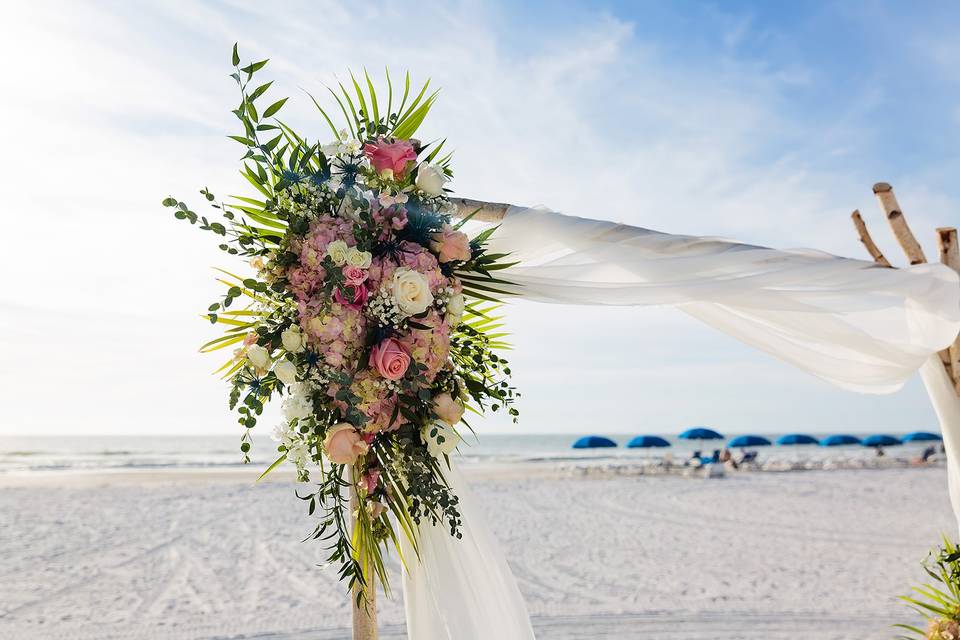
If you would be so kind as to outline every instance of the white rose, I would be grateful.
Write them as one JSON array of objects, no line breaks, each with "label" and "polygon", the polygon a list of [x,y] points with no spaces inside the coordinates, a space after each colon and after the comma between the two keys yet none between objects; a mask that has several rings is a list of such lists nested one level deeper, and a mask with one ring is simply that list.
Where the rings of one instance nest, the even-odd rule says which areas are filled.
[{"label": "white rose", "polygon": [[437,165],[422,162],[419,166],[415,183],[418,188],[425,193],[431,196],[437,196],[442,195],[444,185],[448,180],[442,168]]},{"label": "white rose", "polygon": [[421,428],[421,435],[426,444],[429,453],[435,457],[452,453],[459,443],[461,439],[452,426],[440,421],[439,421]]},{"label": "white rose", "polygon": [[284,349],[292,353],[298,353],[303,349],[304,345],[303,335],[298,326],[294,325],[281,333],[281,339]]},{"label": "white rose", "polygon": [[274,372],[277,378],[286,385],[291,385],[296,382],[297,372],[296,365],[291,361],[284,359],[275,365]]},{"label": "white rose", "polygon": [[349,248],[345,242],[341,240],[335,240],[328,245],[327,250],[327,254],[337,266],[342,266],[345,262]]},{"label": "white rose", "polygon": [[268,368],[270,361],[270,354],[267,349],[259,345],[254,344],[247,349],[246,356],[247,360],[257,369],[264,369]]},{"label": "white rose", "polygon": [[428,282],[422,274],[406,267],[399,267],[394,273],[391,285],[391,289],[396,306],[404,313],[409,316],[417,315],[427,310],[433,302],[433,296],[430,291]]},{"label": "white rose", "polygon": [[350,266],[360,267],[361,268],[366,269],[371,266],[372,258],[372,254],[369,252],[357,250],[354,246],[348,250],[348,251],[345,257],[345,263]]},{"label": "white rose", "polygon": [[446,306],[446,317],[448,324],[454,327],[460,323],[465,309],[465,299],[462,293],[457,293],[450,297]]}]

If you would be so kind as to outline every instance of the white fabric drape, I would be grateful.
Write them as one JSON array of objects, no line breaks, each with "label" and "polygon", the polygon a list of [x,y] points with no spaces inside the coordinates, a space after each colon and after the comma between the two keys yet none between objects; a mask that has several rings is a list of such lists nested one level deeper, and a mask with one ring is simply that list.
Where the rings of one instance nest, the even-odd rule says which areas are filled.
[{"label": "white fabric drape", "polygon": [[408,638],[419,640],[533,640],[534,636],[525,603],[500,548],[477,509],[466,483],[454,467],[445,472],[448,483],[459,499],[459,507],[462,520],[462,539],[453,538],[445,527],[422,524],[419,529],[420,562],[404,535],[401,539],[407,567],[404,573],[404,593]]},{"label": "white fabric drape", "polygon": [[927,360],[919,371],[939,421],[948,463],[948,487],[952,506],[960,529],[960,399],[938,356],[934,355]]},{"label": "white fabric drape", "polygon": [[893,269],[812,250],[776,250],[722,239],[672,235],[615,223],[568,216],[546,210],[512,207],[491,240],[490,252],[508,252],[519,264],[503,272],[521,298],[543,302],[600,305],[672,305],[718,329],[843,388],[859,392],[888,393],[899,389],[932,353],[947,346],[960,330],[960,288],[957,273],[940,264]]},{"label": "white fabric drape", "polygon": [[[960,403],[935,352],[949,345],[960,330],[960,285],[957,274],[943,265],[922,265],[896,270],[811,250],[777,250],[720,239],[670,235],[615,223],[567,216],[546,210],[512,207],[491,240],[490,252],[508,252],[519,264],[502,272],[520,297],[540,302],[599,305],[672,305],[714,327],[840,387],[859,392],[888,393],[899,389],[919,368],[939,418],[948,452],[951,495],[960,524]],[[453,471],[449,481],[460,498],[464,538],[457,542],[443,527],[420,527],[421,562],[410,561],[410,573],[404,575],[408,636],[417,640],[526,640],[533,637],[523,600],[500,550],[477,514],[463,480]]]}]

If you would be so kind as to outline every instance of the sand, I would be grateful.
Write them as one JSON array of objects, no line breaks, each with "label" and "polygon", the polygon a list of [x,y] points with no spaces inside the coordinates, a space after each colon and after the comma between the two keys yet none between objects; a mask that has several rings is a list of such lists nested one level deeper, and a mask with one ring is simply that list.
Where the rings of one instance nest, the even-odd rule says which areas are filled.
[{"label": "sand", "polygon": [[[497,466],[468,471],[476,494],[503,545],[528,603],[538,638],[545,639],[838,639],[891,638],[891,623],[916,620],[895,598],[922,576],[918,563],[943,532],[955,528],[947,497],[944,468],[741,474],[719,479],[556,474],[543,465],[533,468]],[[304,508],[284,481],[253,485],[246,473],[126,473],[0,479],[0,638],[100,639],[104,638],[347,639],[348,603],[332,571],[314,566],[324,558],[317,542],[299,542],[312,529]],[[405,638],[401,599],[381,601],[381,638]]]}]

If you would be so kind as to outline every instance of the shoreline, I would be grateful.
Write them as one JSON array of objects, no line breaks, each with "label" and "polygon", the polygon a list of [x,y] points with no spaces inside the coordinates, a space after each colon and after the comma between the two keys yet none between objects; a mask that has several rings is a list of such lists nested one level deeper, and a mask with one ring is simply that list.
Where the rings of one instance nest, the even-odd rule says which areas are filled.
[{"label": "shoreline", "polygon": [[[617,460],[489,462],[459,462],[458,467],[470,481],[541,479],[597,480],[627,477],[714,479],[772,474],[782,475],[807,472],[918,470],[946,469],[945,462],[939,460],[919,465],[907,459],[887,458],[868,459],[855,458],[841,461],[790,461],[774,460],[767,463],[734,469],[720,464],[696,467],[665,463],[661,460]],[[253,486],[267,484],[296,484],[293,470],[277,469],[258,482],[262,468],[252,465],[248,468],[226,467],[200,468],[121,468],[35,471],[16,471],[0,473],[0,488],[74,487],[79,488],[142,485],[240,484]]]}]

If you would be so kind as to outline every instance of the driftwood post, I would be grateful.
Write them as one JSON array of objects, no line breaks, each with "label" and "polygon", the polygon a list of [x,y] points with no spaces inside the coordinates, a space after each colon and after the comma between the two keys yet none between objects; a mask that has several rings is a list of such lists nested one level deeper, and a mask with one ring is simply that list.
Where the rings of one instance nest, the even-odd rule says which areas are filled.
[{"label": "driftwood post", "polygon": [[[372,574],[367,576],[368,584],[366,588],[366,602],[361,596],[359,607],[357,602],[362,586],[355,582],[351,595],[352,619],[352,640],[378,640],[376,612],[376,586],[375,577],[370,571],[366,572]],[[352,521],[356,527],[356,519],[354,515],[360,507],[356,484],[349,469],[346,474],[350,482],[350,511]]]},{"label": "driftwood post", "polygon": [[[927,262],[924,252],[909,226],[897,200],[891,184],[881,182],[874,185],[873,190],[886,217],[894,236],[900,245],[911,265],[922,264]],[[937,232],[940,261],[960,273],[960,246],[955,228],[938,228]],[[960,336],[958,336],[950,347],[940,352],[940,358],[948,377],[953,382],[956,392],[960,397]],[[886,267],[891,267],[890,263],[883,255],[872,238],[859,212],[855,210],[851,216],[861,241],[875,262]]]},{"label": "driftwood post", "polygon": [[[958,233],[956,228],[937,228],[940,261],[960,273],[960,243],[958,243]],[[960,396],[960,336],[958,336],[947,350],[947,364],[948,373],[952,373],[955,389]]]}]

